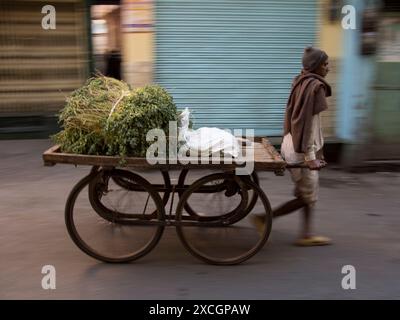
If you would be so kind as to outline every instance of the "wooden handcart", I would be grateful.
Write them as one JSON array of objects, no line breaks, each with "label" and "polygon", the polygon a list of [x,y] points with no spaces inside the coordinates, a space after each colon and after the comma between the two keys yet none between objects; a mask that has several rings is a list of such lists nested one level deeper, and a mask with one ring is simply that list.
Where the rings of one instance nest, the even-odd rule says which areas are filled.
[{"label": "wooden handcart", "polygon": [[[272,215],[269,201],[265,193],[260,187],[257,172],[268,171],[281,175],[285,169],[286,164],[266,137],[252,144],[254,155],[253,160],[241,159],[241,161],[254,161],[254,171],[247,175],[235,175],[235,169],[240,166],[237,162],[229,163],[173,163],[169,161],[152,165],[144,158],[128,157],[122,167],[120,157],[71,154],[61,152],[59,146],[54,146],[42,154],[45,166],[52,166],[58,163],[92,166],[90,173],[78,182],[71,191],[67,200],[65,210],[65,222],[70,236],[76,245],[88,255],[104,262],[118,263],[134,261],[148,253],[158,244],[166,226],[174,226],[182,243],[191,254],[208,263],[220,265],[229,265],[241,263],[256,254],[264,245],[268,239],[272,224]],[[142,176],[148,170],[154,173],[155,169],[161,172],[163,183],[151,182]],[[190,176],[194,169],[209,169],[215,172],[190,181]],[[249,218],[255,213],[264,217],[264,224],[256,228]],[[180,170],[179,178],[175,184],[170,177],[170,170]],[[174,198],[179,199],[174,210]]]}]

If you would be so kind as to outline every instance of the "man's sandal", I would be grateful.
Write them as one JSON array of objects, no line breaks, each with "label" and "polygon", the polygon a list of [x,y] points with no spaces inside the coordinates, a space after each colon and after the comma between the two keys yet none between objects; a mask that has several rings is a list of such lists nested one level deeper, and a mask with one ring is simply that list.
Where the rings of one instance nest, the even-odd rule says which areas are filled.
[{"label": "man's sandal", "polygon": [[295,243],[296,246],[321,246],[328,245],[332,244],[332,240],[326,237],[318,236],[311,236],[313,237],[298,239]]},{"label": "man's sandal", "polygon": [[260,236],[261,235],[263,234],[265,227],[265,217],[261,215],[257,214],[251,214],[250,217],[250,221],[257,230]]}]

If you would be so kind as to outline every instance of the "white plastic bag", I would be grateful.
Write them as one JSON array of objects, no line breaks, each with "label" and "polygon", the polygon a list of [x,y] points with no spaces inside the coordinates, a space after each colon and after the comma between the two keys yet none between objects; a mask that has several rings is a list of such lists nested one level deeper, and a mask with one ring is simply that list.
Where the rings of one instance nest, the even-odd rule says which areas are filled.
[{"label": "white plastic bag", "polygon": [[180,116],[180,123],[179,132],[180,140],[184,141],[184,142],[189,149],[200,154],[222,152],[226,155],[236,158],[240,155],[240,144],[234,135],[224,130],[213,127],[204,127],[194,130],[189,129],[190,111],[185,107]]}]

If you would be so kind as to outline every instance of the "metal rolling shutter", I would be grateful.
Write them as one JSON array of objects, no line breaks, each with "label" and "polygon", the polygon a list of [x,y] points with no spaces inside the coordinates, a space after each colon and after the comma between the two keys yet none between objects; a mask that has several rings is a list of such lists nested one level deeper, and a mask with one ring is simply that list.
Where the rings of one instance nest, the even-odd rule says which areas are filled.
[{"label": "metal rolling shutter", "polygon": [[[10,114],[21,116],[27,115],[54,114],[64,105],[66,96],[73,90],[82,85],[88,74],[88,57],[86,24],[83,0],[60,0],[56,1],[24,0],[11,1],[7,0],[0,1],[0,117],[4,117]],[[42,18],[46,15],[41,13],[41,9],[46,3],[54,6],[56,10],[56,30],[44,30],[41,25]]]},{"label": "metal rolling shutter", "polygon": [[188,107],[194,111],[195,127],[214,126],[222,128],[256,128],[256,135],[278,135],[282,134],[283,115],[293,76],[301,70],[301,57],[305,46],[316,43],[317,7],[315,0],[284,0],[280,1],[256,0],[159,0],[155,2],[156,36],[156,81],[167,88],[171,92],[179,108]]}]

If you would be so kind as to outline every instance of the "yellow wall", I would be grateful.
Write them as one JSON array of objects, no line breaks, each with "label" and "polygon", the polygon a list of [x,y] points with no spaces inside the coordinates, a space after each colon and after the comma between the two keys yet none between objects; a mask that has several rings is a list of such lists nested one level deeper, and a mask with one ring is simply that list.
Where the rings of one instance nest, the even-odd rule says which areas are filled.
[{"label": "yellow wall", "polygon": [[332,87],[333,92],[332,97],[328,98],[328,109],[322,113],[322,124],[325,138],[334,140],[336,135],[337,122],[336,117],[338,91],[338,84],[340,63],[343,55],[343,45],[342,40],[343,30],[341,26],[341,20],[332,22],[328,18],[328,5],[330,1],[326,0],[320,0],[319,5],[319,18],[320,22],[318,28],[318,46],[328,54],[329,58],[329,65],[330,71],[327,77],[328,82]]},{"label": "yellow wall", "polygon": [[342,44],[342,30],[341,26],[336,24],[335,25],[327,24],[323,25],[320,31],[320,45],[321,49],[325,50],[331,58],[335,59],[339,58],[343,55]]},{"label": "yellow wall", "polygon": [[343,31],[340,20],[338,21],[332,22],[328,20],[328,6],[331,1],[325,0],[320,0],[319,5],[320,21],[319,32],[318,30],[319,47],[327,52],[329,56],[333,59],[337,59],[343,56],[343,50],[342,37]]},{"label": "yellow wall", "polygon": [[146,61],[153,61],[153,33],[149,32],[150,33],[124,33],[123,36],[123,52],[122,50],[124,62],[128,63],[132,63]]},{"label": "yellow wall", "polygon": [[128,27],[124,28],[124,23],[131,24],[151,24],[153,19],[152,16],[152,2],[141,4],[141,1],[129,0],[122,0],[122,14],[128,15],[122,19],[122,69],[123,79],[134,87],[142,86],[151,83],[153,80],[153,62],[154,56],[153,44],[154,32],[143,27],[143,32]]}]

